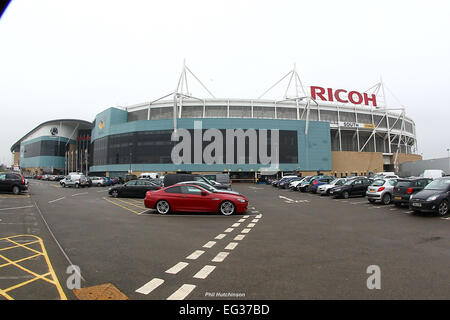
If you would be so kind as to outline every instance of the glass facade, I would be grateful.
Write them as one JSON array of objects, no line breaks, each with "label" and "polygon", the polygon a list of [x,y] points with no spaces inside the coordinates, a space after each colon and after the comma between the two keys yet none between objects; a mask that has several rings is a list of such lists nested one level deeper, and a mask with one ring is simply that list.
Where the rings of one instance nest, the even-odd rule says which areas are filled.
[{"label": "glass facade", "polygon": [[66,142],[62,141],[48,140],[43,140],[35,142],[28,144],[23,144],[23,157],[28,158],[42,156],[51,156],[64,157],[65,155]]},{"label": "glass facade", "polygon": [[[171,155],[172,148],[179,142],[171,141],[172,130],[156,130],[152,131],[141,131],[107,136],[93,141],[93,166],[119,164],[172,164]],[[280,163],[298,163],[298,139],[296,130],[279,130],[279,149]],[[223,161],[225,164],[226,148],[226,130],[222,128],[223,143],[224,157]],[[246,158],[244,163],[249,163],[249,140],[245,139]],[[271,145],[270,147],[271,137],[269,130],[267,136],[268,152],[268,156],[270,156]],[[234,148],[235,164],[237,155],[237,142],[235,137]],[[203,141],[203,149],[212,142],[207,141]],[[194,139],[191,139],[191,147],[194,151]],[[191,137],[194,137],[193,130],[187,130],[191,132]],[[256,130],[258,139],[259,139],[258,129]],[[194,163],[193,153],[191,163]]]}]

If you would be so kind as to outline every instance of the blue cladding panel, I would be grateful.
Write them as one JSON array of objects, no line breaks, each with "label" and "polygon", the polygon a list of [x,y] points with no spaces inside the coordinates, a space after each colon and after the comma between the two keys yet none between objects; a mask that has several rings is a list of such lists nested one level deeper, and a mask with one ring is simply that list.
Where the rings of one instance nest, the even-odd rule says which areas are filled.
[{"label": "blue cladding panel", "polygon": [[[329,122],[309,121],[309,134],[305,135],[306,120],[254,119],[207,118],[197,119],[190,119],[177,119],[178,128],[194,129],[194,121],[202,121],[202,128],[233,129],[240,128],[292,130],[296,130],[298,134],[298,156],[299,162],[295,164],[280,164],[279,169],[283,171],[288,171],[298,169],[304,171],[314,171],[319,170],[326,171],[331,170],[331,143]],[[173,119],[151,120],[144,120],[127,122],[127,111],[111,108],[99,114],[96,119],[96,124],[92,134],[93,141],[104,136],[140,131],[159,130],[168,130],[173,129]],[[257,164],[210,165],[200,164],[173,165],[169,164],[132,164],[131,169],[135,171],[221,171],[225,170],[242,171],[257,170],[264,166]],[[126,171],[130,169],[130,164],[117,164],[117,165],[92,166],[89,171]],[[100,120],[104,123],[103,130],[99,129]]]}]

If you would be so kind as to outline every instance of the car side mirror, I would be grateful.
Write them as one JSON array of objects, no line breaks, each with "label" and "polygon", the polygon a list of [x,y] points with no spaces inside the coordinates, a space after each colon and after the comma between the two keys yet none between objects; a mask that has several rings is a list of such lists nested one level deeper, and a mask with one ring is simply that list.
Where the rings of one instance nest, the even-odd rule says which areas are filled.
[{"label": "car side mirror", "polygon": [[201,195],[203,196],[207,196],[209,194],[205,191],[201,191]]}]

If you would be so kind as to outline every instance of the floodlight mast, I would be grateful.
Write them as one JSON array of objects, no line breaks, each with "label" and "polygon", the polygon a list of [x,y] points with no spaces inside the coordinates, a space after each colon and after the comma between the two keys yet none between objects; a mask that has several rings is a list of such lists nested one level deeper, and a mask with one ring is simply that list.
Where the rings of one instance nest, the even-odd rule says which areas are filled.
[{"label": "floodlight mast", "polygon": [[[194,99],[199,100],[204,102],[205,100],[200,98],[194,97],[189,91],[188,79],[187,74],[189,73],[208,93],[212,98],[216,98],[212,93],[201,81],[187,66],[184,59],[182,71],[179,78],[177,86],[173,94],[173,118],[174,136],[177,137],[177,117],[180,117],[181,117],[183,98],[190,99]],[[177,116],[178,110],[179,105],[179,115]]]}]

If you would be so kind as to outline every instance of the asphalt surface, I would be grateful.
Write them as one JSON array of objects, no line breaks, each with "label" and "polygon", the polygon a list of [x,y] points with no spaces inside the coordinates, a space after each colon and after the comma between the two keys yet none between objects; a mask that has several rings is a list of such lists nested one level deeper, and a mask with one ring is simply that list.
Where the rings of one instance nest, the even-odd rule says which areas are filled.
[{"label": "asphalt surface", "polygon": [[[29,193],[21,196],[0,194],[0,299],[77,299],[66,283],[69,275],[66,271],[71,264],[80,267],[82,288],[111,283],[130,299],[383,299],[450,299],[450,217],[441,218],[427,214],[413,214],[406,208],[369,204],[365,198],[338,199],[274,188],[268,185],[234,184],[232,188],[247,196],[251,204],[246,214],[226,217],[218,214],[172,214],[161,216],[145,209],[141,199],[114,199],[107,196],[107,188],[97,187],[77,189],[60,187],[58,183],[31,180]],[[381,289],[369,290],[367,286],[367,267],[377,265],[381,271]],[[46,254],[39,255],[39,241],[31,236],[41,238]],[[16,245],[10,240],[24,244],[36,241],[28,246],[35,251]],[[19,262],[11,263],[34,255],[36,257]],[[26,271],[16,265],[27,266]]]}]

